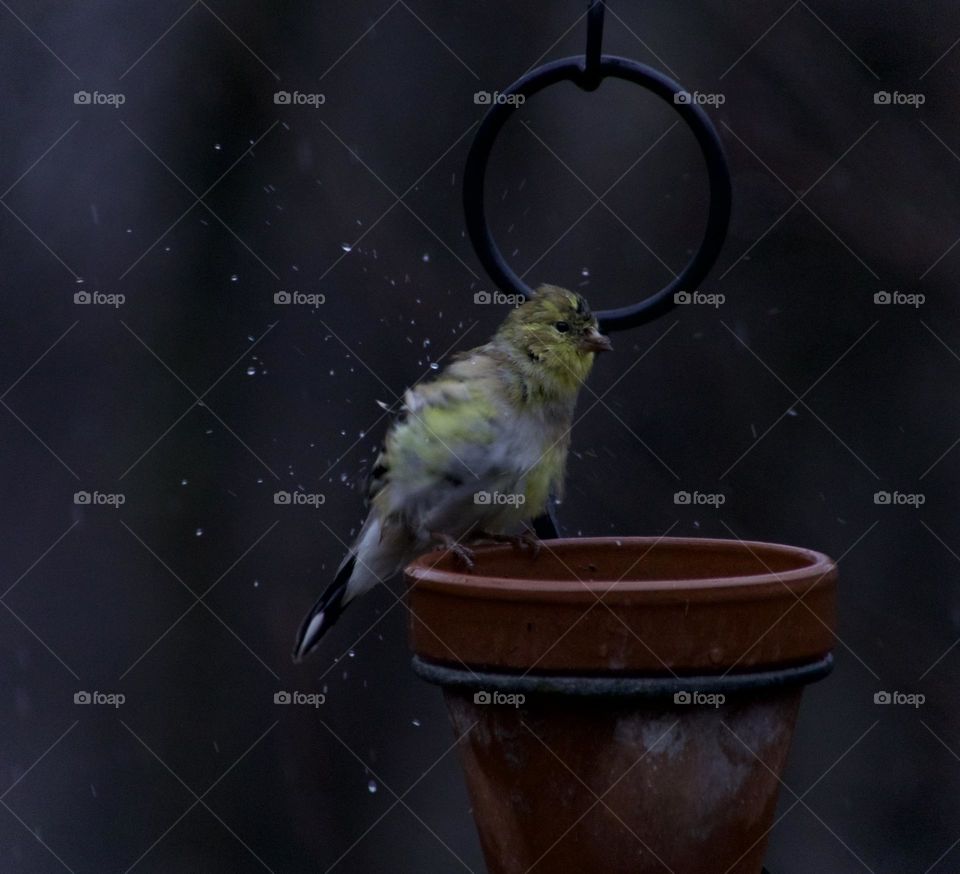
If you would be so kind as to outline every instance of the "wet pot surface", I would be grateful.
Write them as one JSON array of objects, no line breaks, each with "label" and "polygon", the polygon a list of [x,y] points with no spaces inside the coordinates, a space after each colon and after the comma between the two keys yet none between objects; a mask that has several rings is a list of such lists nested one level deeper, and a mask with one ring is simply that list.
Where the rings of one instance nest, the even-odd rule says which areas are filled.
[{"label": "wet pot surface", "polygon": [[464,572],[451,554],[426,554],[409,567],[412,643],[419,657],[436,663],[509,672],[665,675],[748,671],[803,663],[825,656],[833,646],[836,570],[829,557],[805,549],[753,542],[672,538],[595,538],[547,541],[536,558],[507,546],[477,549],[477,565],[470,573]]},{"label": "wet pot surface", "polygon": [[836,572],[830,558],[805,549],[739,541],[635,538],[547,541],[536,558],[504,546],[478,550],[476,568],[464,573],[451,554],[424,555],[407,569],[415,669],[425,678],[442,686],[459,744],[480,837],[490,874],[562,874],[601,871],[611,874],[759,874],[804,683],[829,671],[835,616]]},{"label": "wet pot surface", "polygon": [[669,701],[578,700],[532,696],[519,706],[509,700],[479,704],[467,690],[447,690],[446,699],[453,726],[458,737],[476,819],[490,874],[578,874],[597,870],[610,874],[759,874],[780,785],[800,698],[799,687],[723,701],[714,699],[680,707]]}]

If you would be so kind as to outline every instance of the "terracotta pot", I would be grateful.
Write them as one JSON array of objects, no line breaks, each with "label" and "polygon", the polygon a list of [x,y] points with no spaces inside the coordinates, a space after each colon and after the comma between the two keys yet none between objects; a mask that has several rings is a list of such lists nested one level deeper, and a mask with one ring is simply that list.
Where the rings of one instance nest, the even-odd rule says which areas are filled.
[{"label": "terracotta pot", "polygon": [[602,871],[606,874],[759,874],[803,685],[829,673],[835,620],[836,569],[826,555],[787,546],[719,540],[631,538],[549,540],[536,559],[505,546],[478,549],[475,570],[463,573],[451,554],[423,556],[407,568],[415,671],[442,686],[461,751],[481,841],[490,874],[560,874]]}]

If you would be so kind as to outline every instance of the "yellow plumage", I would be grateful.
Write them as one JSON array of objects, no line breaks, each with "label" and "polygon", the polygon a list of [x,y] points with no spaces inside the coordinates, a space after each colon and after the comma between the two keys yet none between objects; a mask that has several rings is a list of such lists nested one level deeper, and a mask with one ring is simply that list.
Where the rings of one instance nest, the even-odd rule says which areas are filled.
[{"label": "yellow plumage", "polygon": [[534,297],[513,310],[488,344],[458,355],[438,377],[407,390],[401,411],[387,433],[382,450],[372,469],[368,491],[371,512],[335,579],[302,624],[295,651],[297,660],[309,653],[351,599],[399,572],[411,559],[438,544],[454,548],[469,562],[469,552],[463,544],[488,535],[508,536],[544,511],[551,493],[560,494],[577,395],[592,366],[596,352],[611,348],[582,296],[554,286],[541,286]]}]

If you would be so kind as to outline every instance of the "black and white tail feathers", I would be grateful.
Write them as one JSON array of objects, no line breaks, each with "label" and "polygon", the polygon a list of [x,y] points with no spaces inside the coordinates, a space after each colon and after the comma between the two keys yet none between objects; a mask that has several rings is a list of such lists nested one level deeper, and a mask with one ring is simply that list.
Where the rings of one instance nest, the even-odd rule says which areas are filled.
[{"label": "black and white tail feathers", "polygon": [[337,620],[347,606],[347,587],[353,573],[357,559],[356,553],[351,553],[344,561],[332,582],[304,619],[297,634],[293,655],[293,660],[299,664],[317,646],[325,633]]}]

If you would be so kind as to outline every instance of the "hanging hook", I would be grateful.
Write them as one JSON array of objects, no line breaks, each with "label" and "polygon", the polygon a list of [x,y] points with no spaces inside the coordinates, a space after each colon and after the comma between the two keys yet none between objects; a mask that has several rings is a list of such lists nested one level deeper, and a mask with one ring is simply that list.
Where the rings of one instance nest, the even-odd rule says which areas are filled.
[{"label": "hanging hook", "polygon": [[605,7],[603,0],[590,0],[587,16],[588,20],[586,49],[585,53],[582,88],[587,91],[592,91],[599,87],[603,77],[600,68],[601,60]]},{"label": "hanging hook", "polygon": [[[597,313],[603,331],[608,332],[635,327],[653,320],[674,306],[676,292],[697,290],[719,255],[727,232],[731,208],[731,186],[729,170],[719,135],[707,114],[678,83],[653,68],[625,58],[601,54],[604,10],[603,0],[590,0],[586,51],[583,57],[574,57],[547,63],[524,75],[501,93],[505,96],[522,95],[527,98],[558,82],[569,81],[587,91],[595,90],[606,77],[629,81],[656,94],[677,112],[695,136],[705,161],[710,189],[710,203],[704,236],[700,246],[687,265],[664,288],[640,301],[623,307]],[[482,121],[468,155],[464,173],[463,196],[467,229],[479,259],[490,277],[499,288],[527,297],[532,294],[532,290],[504,259],[492,236],[485,214],[485,180],[488,161],[497,135],[522,102],[507,99],[492,106]]]}]

